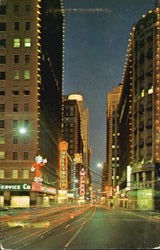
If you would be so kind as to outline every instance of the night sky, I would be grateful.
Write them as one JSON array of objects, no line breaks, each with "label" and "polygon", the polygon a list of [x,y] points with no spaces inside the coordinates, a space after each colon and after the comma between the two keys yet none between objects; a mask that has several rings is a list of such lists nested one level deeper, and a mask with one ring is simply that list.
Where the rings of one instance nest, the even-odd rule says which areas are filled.
[{"label": "night sky", "polygon": [[65,67],[64,84],[65,94],[78,93],[83,95],[86,103],[89,108],[90,116],[90,145],[92,149],[92,168],[95,169],[98,162],[105,161],[106,135],[106,98],[107,92],[111,90],[113,86],[119,84],[121,80],[129,36],[132,29],[132,25],[138,21],[149,9],[153,9],[155,5],[155,0],[64,0],[65,13],[66,17],[65,53]]}]

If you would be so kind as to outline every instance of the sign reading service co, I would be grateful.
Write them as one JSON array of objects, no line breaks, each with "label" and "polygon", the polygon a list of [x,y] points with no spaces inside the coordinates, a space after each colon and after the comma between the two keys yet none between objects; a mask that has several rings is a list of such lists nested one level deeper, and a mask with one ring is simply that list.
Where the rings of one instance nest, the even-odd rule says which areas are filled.
[{"label": "sign reading service co", "polygon": [[27,191],[31,190],[31,185],[24,183],[22,184],[0,184],[0,191]]}]

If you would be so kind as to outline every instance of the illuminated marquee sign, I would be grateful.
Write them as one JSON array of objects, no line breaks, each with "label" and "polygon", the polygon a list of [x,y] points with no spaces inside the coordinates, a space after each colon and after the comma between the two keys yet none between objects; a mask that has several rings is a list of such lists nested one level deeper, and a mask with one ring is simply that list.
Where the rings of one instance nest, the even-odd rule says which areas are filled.
[{"label": "illuminated marquee sign", "polygon": [[60,179],[59,188],[62,189],[67,189],[68,187],[68,155],[67,157],[68,143],[64,141],[60,143],[60,167],[59,165],[60,173]]},{"label": "illuminated marquee sign", "polygon": [[29,184],[23,183],[25,184],[0,184],[0,190],[5,191],[26,191],[31,190],[31,186]]},{"label": "illuminated marquee sign", "polygon": [[80,197],[84,197],[85,193],[85,172],[83,167],[80,172],[80,192],[79,190],[80,194]]}]

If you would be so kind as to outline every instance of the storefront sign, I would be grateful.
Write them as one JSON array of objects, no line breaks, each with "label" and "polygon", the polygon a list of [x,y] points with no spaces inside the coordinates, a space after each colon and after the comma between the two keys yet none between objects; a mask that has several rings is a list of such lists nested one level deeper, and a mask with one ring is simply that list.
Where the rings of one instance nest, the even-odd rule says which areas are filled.
[{"label": "storefront sign", "polygon": [[39,192],[49,194],[55,195],[56,193],[56,188],[44,185],[44,184],[36,182],[33,182],[32,185],[32,191],[35,192]]},{"label": "storefront sign", "polygon": [[60,167],[59,165],[60,171],[60,181],[59,188],[62,189],[67,189],[68,187],[68,155],[67,157],[68,143],[64,141],[60,143]]},{"label": "storefront sign", "polygon": [[5,191],[27,191],[31,190],[31,185],[25,183],[23,184],[0,184],[0,190]]}]

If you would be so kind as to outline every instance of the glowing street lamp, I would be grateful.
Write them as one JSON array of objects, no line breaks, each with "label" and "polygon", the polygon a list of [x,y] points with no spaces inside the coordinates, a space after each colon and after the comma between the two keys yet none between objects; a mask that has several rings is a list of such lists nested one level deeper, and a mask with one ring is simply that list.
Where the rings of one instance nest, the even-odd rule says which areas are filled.
[{"label": "glowing street lamp", "polygon": [[21,127],[23,128],[9,130],[1,134],[0,135],[1,136],[3,136],[13,131],[13,132],[17,132],[21,134],[26,134],[27,131],[26,128],[25,128]]},{"label": "glowing street lamp", "polygon": [[102,163],[98,163],[97,166],[98,168],[102,168],[103,164],[102,166]]}]

